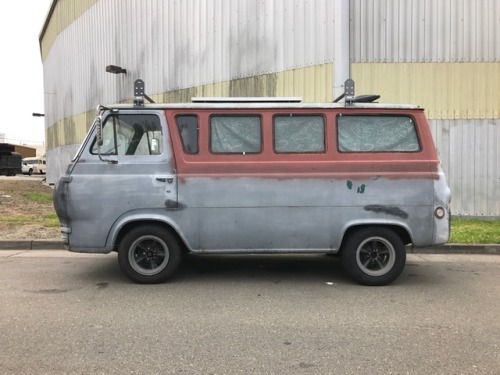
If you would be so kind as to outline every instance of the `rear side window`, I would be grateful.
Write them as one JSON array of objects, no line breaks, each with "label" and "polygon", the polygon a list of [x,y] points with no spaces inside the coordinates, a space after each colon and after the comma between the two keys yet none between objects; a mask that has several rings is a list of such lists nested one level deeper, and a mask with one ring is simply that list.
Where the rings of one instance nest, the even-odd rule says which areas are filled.
[{"label": "rear side window", "polygon": [[325,151],[325,129],[324,118],[318,115],[312,116],[302,116],[304,115],[292,116],[276,116],[274,119],[274,148],[276,153],[321,153]]},{"label": "rear side window", "polygon": [[198,154],[198,118],[193,115],[181,115],[176,117],[176,121],[178,130],[182,141],[184,152],[188,154]]},{"label": "rear side window", "polygon": [[261,152],[262,144],[261,117],[257,116],[212,116],[210,119],[210,147],[212,153],[229,154],[253,154]]},{"label": "rear side window", "polygon": [[361,115],[339,115],[337,120],[338,148],[340,152],[417,152],[421,150],[413,120],[409,116],[371,115],[367,116]]}]

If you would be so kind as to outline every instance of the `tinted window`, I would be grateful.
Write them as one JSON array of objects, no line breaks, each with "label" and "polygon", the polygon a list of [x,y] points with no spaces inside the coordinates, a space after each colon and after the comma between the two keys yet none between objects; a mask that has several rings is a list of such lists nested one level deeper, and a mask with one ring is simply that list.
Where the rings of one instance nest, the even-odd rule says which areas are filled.
[{"label": "tinted window", "polygon": [[176,121],[178,130],[182,140],[184,152],[190,154],[198,154],[198,118],[193,115],[182,115],[176,117]]},{"label": "tinted window", "polygon": [[[162,153],[162,130],[159,118],[155,115],[117,115],[108,117],[103,125],[103,144],[100,148],[101,155],[154,155]],[[92,154],[97,154],[99,150],[95,141],[92,147]]]},{"label": "tinted window", "polygon": [[261,150],[261,119],[257,116],[212,116],[210,120],[211,150],[214,153],[238,153],[242,154],[249,153],[259,153]]},{"label": "tinted window", "polygon": [[340,152],[416,152],[420,150],[418,139],[414,124],[411,118],[406,116],[350,116],[342,115],[337,117],[338,147]]},{"label": "tinted window", "polygon": [[277,153],[319,153],[325,151],[325,133],[324,118],[321,116],[276,116],[274,119],[274,148]]}]

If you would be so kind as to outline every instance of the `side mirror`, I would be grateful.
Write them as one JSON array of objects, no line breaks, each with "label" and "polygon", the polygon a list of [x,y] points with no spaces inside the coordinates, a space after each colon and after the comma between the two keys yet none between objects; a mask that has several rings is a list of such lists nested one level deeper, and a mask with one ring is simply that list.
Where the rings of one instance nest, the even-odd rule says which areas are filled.
[{"label": "side mirror", "polygon": [[94,123],[95,128],[96,126],[96,140],[97,146],[98,156],[101,161],[106,162],[109,164],[116,164],[119,162],[115,160],[102,159],[100,148],[103,144],[103,128],[101,116],[100,115],[95,118]]},{"label": "side mirror", "polygon": [[151,150],[150,150],[152,155],[156,155],[159,154],[159,140],[157,138],[153,138],[151,141]]},{"label": "side mirror", "polygon": [[99,115],[95,120],[95,125],[97,129],[96,131],[97,133],[97,144],[99,147],[103,145],[102,126],[102,121]]}]

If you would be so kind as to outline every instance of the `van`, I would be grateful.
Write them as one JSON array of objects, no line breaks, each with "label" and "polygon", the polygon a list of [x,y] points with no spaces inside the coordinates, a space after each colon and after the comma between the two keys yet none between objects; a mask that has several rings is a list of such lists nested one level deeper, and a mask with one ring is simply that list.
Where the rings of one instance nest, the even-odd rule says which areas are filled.
[{"label": "van", "polygon": [[295,98],[197,98],[191,103],[167,104],[144,104],[136,94],[135,104],[119,104],[100,108],[93,126],[54,190],[54,203],[61,225],[62,240],[70,251],[90,253],[107,253],[117,250],[119,266],[127,277],[138,283],[160,283],[171,277],[179,266],[183,253],[206,254],[234,254],[319,253],[339,255],[348,274],[357,282],[366,285],[385,285],[395,280],[402,272],[406,261],[406,245],[418,247],[447,243],[450,231],[450,191],[439,162],[424,110],[415,105],[393,105],[359,102],[352,95],[346,96],[345,103],[302,103]]},{"label": "van", "polygon": [[38,174],[45,174],[46,172],[46,160],[45,158],[35,157],[28,157],[22,159],[22,163],[21,170],[22,168],[22,173],[26,175],[32,175],[33,173]]}]

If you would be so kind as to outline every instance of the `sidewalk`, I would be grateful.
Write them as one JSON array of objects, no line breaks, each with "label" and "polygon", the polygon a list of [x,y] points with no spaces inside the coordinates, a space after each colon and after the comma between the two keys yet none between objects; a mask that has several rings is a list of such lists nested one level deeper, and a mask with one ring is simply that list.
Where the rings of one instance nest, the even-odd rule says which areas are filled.
[{"label": "sidewalk", "polygon": [[[479,254],[500,255],[500,244],[479,244],[475,245],[465,244],[446,244],[437,246],[418,248],[408,248],[407,250],[408,254]],[[59,240],[0,240],[0,250],[65,250],[63,243]]]}]

